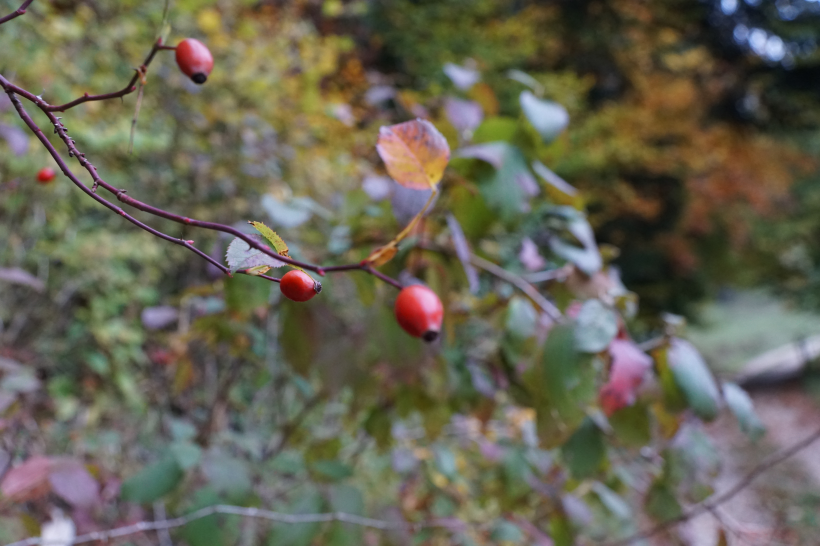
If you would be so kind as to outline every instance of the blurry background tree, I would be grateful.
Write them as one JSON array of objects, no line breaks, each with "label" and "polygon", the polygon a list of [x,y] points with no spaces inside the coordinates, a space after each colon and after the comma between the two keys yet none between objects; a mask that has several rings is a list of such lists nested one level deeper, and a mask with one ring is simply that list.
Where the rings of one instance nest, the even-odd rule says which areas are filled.
[{"label": "blurry background tree", "polygon": [[[611,356],[575,355],[571,335],[561,329],[545,339],[539,311],[501,279],[473,273],[451,254],[451,238],[522,278],[572,262],[581,270],[600,259],[594,240],[583,240],[585,207],[606,264],[617,264],[625,285],[639,295],[642,315],[630,319],[630,329],[644,339],[675,324],[656,319],[662,310],[692,315],[702,298],[723,286],[765,284],[817,304],[816,93],[815,3],[793,2],[407,0],[258,2],[177,0],[163,29],[162,1],[43,1],[0,29],[4,75],[56,105],[82,94],[121,89],[158,35],[200,38],[213,52],[217,64],[205,87],[196,86],[176,69],[170,55],[157,58],[148,74],[132,151],[127,153],[136,93],[122,100],[83,104],[65,116],[65,123],[107,181],[168,210],[239,226],[249,219],[264,220],[287,239],[294,257],[313,262],[357,262],[400,230],[426,200],[424,192],[409,193],[386,177],[374,147],[379,126],[424,116],[441,129],[457,153],[435,210],[384,271],[403,280],[419,277],[442,296],[446,307],[444,340],[432,349],[404,335],[391,316],[395,289],[359,274],[326,277],[322,296],[304,305],[280,300],[277,286],[243,275],[228,279],[191,254],[132,228],[60,178],[47,185],[35,184],[38,170],[54,164],[24,128],[5,97],[0,98],[0,325],[4,456],[15,465],[38,454],[71,456],[64,473],[95,489],[91,502],[63,497],[80,532],[157,517],[159,498],[176,514],[220,501],[300,512],[333,510],[420,519],[454,517],[487,523],[479,532],[456,532],[461,543],[574,541],[629,535],[640,521],[631,507],[645,502],[647,516],[665,520],[708,495],[715,463],[696,424],[680,428],[689,415],[665,364],[670,345],[653,354],[663,390],[614,415],[611,432],[595,402]],[[360,532],[340,525],[258,528],[208,519],[186,526],[181,537],[193,546],[265,534],[271,544],[361,544]],[[545,352],[566,350],[592,375],[568,378],[582,386],[566,415],[544,422],[556,400],[526,387],[555,377],[517,377]],[[614,290],[625,318],[635,302],[613,275],[599,287],[576,272],[565,282],[548,285],[559,306]],[[39,488],[24,505],[5,505],[0,537],[8,541],[35,533],[48,512]],[[230,239],[157,220],[155,226],[223,257]],[[706,388],[705,401],[690,402],[699,417],[710,417],[717,394]],[[654,446],[650,463],[636,464],[639,446]],[[557,245],[555,235],[568,233],[585,247]],[[52,461],[37,467],[43,480],[62,467]],[[697,360],[686,345],[674,345],[678,359]],[[552,128],[529,123],[540,115],[555,121]],[[427,530],[420,539],[456,540]],[[4,14],[19,4],[3,1]]]}]

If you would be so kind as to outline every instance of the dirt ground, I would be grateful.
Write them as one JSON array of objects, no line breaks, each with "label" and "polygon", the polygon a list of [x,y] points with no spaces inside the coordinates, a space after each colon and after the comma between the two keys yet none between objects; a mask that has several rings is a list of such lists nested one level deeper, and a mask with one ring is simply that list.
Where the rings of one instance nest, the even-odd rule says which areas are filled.
[{"label": "dirt ground", "polygon": [[[820,546],[820,440],[810,446],[753,481],[751,485],[718,509],[715,514],[705,514],[687,523],[681,530],[691,546],[717,546],[719,527],[725,528],[729,546]],[[820,426],[820,401],[799,384],[795,384],[775,389],[751,393],[758,413],[767,428],[766,436],[754,445],[739,430],[732,416],[726,415],[708,427],[707,431],[720,453],[723,464],[716,488],[717,495],[730,488],[758,463],[778,450],[789,446],[810,434]]]}]

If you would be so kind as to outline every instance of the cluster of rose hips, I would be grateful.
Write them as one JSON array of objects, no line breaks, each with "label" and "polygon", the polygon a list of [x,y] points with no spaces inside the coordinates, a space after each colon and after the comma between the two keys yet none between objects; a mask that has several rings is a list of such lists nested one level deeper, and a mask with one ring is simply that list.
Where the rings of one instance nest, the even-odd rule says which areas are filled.
[{"label": "cluster of rose hips", "polygon": [[[443,319],[443,305],[438,296],[428,287],[421,285],[411,285],[402,289],[396,300],[394,309],[396,318],[399,324],[406,332],[412,336],[421,338],[428,342],[434,341],[439,335]],[[291,270],[282,277],[280,284],[280,289],[283,295],[289,299],[299,302],[308,301],[321,291],[321,284],[302,270]]]}]

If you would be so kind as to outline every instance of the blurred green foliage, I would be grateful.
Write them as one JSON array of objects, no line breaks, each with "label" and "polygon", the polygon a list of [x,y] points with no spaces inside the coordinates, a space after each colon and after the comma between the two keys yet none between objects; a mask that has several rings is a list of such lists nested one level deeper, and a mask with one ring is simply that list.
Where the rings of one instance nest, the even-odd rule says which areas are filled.
[{"label": "blurred green foliage", "polygon": [[[652,353],[657,384],[606,419],[597,394],[615,366],[606,349],[613,337],[675,328],[654,318],[656,310],[686,311],[715,284],[786,274],[768,263],[781,250],[757,218],[791,204],[790,183],[811,174],[811,156],[770,127],[739,124],[715,113],[740,80],[753,83],[754,59],[735,69],[706,39],[702,5],[679,2],[328,1],[244,2],[178,0],[172,3],[167,28],[162,28],[162,1],[35,1],[27,14],[0,28],[4,75],[56,105],[80,95],[119,89],[161,33],[171,43],[190,36],[207,43],[217,62],[206,85],[197,87],[176,70],[171,54],[161,51],[148,73],[131,156],[127,152],[136,97],[80,105],[62,120],[104,179],[146,202],[184,215],[246,227],[245,220],[266,221],[286,240],[295,258],[322,264],[355,263],[392,238],[422,204],[385,177],[374,147],[379,126],[424,116],[442,130],[455,154],[434,209],[383,271],[404,281],[422,280],[440,295],[446,308],[443,340],[433,347],[406,336],[392,317],[393,288],[361,272],[327,275],[322,294],[306,305],[285,301],[274,284],[244,275],[226,279],[193,255],[136,229],[94,203],[61,177],[48,186],[34,183],[35,172],[52,161],[24,131],[8,102],[0,102],[0,266],[28,271],[27,283],[0,281],[1,356],[36,371],[41,390],[3,389],[4,449],[18,462],[36,453],[65,454],[86,462],[111,508],[92,517],[74,510],[80,531],[151,517],[145,507],[161,498],[175,515],[222,501],[299,513],[335,510],[412,521],[454,517],[490,525],[450,534],[428,530],[416,536],[417,543],[534,543],[550,535],[557,544],[627,535],[635,530],[636,509],[662,521],[703,496],[714,478],[705,439],[686,411],[704,383],[708,418],[718,406],[708,369],[681,387],[675,353],[663,344]],[[189,544],[233,544],[242,532],[274,544],[360,544],[360,530],[341,525],[247,526],[234,517],[213,516],[185,526],[178,535]],[[452,250],[454,223],[464,230],[464,244],[518,278],[563,267],[560,281],[538,286],[576,320],[555,327],[506,281],[482,272],[476,287]],[[138,214],[139,218],[222,259],[230,239]],[[32,499],[4,512],[42,522],[48,505]],[[469,86],[441,70],[447,62],[481,78]],[[643,321],[613,264],[643,301]],[[658,447],[657,462],[641,464],[641,446]],[[533,110],[551,118],[557,138],[533,118]],[[456,115],[447,101],[474,101]],[[573,309],[580,300],[604,302]],[[4,381],[20,370],[3,368]],[[380,534],[375,543],[401,540]]]}]

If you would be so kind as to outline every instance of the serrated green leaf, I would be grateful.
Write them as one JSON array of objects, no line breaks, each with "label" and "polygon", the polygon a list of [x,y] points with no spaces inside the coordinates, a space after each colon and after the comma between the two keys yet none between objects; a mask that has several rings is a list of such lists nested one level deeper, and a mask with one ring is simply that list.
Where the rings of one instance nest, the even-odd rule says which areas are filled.
[{"label": "serrated green leaf", "polygon": [[152,503],[172,491],[181,480],[184,474],[175,457],[169,453],[157,462],[146,467],[123,483],[121,489],[121,499],[128,501],[141,504]]},{"label": "serrated green leaf", "polygon": [[733,383],[727,382],[723,384],[723,394],[727,404],[739,423],[741,430],[753,440],[759,439],[765,432],[765,427],[755,411],[752,400],[745,390]]},{"label": "serrated green leaf", "polygon": [[669,366],[675,382],[684,395],[689,406],[699,418],[709,421],[714,420],[717,416],[719,411],[720,395],[717,385],[711,372],[696,348],[690,342],[677,338],[673,338],[668,351]]},{"label": "serrated green leaf", "polygon": [[253,221],[248,222],[262,235],[268,240],[278,254],[282,256],[288,256],[288,246],[280,236],[270,228],[261,222]]}]

